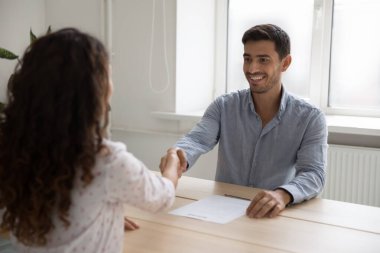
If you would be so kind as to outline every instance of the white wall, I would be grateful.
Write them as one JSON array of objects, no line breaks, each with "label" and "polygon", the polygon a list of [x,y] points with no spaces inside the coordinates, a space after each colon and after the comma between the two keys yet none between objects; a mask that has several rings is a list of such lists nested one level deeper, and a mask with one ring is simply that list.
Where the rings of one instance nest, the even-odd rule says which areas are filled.
[{"label": "white wall", "polygon": [[[22,55],[30,42],[29,32],[32,28],[33,33],[37,35],[45,33],[45,9],[44,0],[0,0],[0,47],[4,48],[18,55]],[[0,101],[5,101],[6,93],[6,86],[9,78],[17,63],[17,60],[10,60],[0,59]]]},{"label": "white wall", "polygon": [[[107,19],[106,11],[107,1],[112,4],[111,28],[110,32],[112,44],[112,58],[113,78],[115,90],[111,103],[112,111],[112,139],[122,141],[126,143],[130,152],[140,159],[150,168],[157,170],[160,158],[166,151],[179,138],[197,122],[183,122],[160,119],[152,116],[153,111],[175,112],[176,46],[176,0],[55,0],[0,0],[0,46],[21,54],[29,42],[29,27],[33,27],[33,31],[38,35],[42,35],[50,24],[53,30],[69,26],[76,27],[97,37],[106,42],[105,23]],[[188,175],[214,179],[217,155],[215,150],[201,158]],[[10,62],[0,59],[0,79],[1,83],[0,100],[5,97],[5,82],[10,75],[16,62]],[[153,5],[155,2],[154,31],[152,38]],[[149,66],[151,66],[151,86],[149,82]],[[167,89],[168,80],[168,76],[170,81]]]},{"label": "white wall", "polygon": [[[112,27],[113,54],[112,61],[115,92],[112,102],[112,121],[113,127],[118,128],[137,130],[152,130],[176,132],[178,127],[169,122],[156,119],[151,116],[151,112],[156,110],[169,111],[174,111],[175,103],[175,86],[173,80],[175,80],[175,0],[165,0],[166,24],[166,47],[168,65],[166,70],[164,58],[164,33],[162,13],[163,1],[131,0],[127,1],[113,0]],[[152,38],[153,2],[156,2],[154,28],[154,33]],[[149,80],[149,59],[153,60],[151,66],[151,74],[152,82],[150,87]],[[168,76],[171,81],[166,89]],[[155,90],[164,90],[160,93],[156,93]],[[154,41],[151,49],[151,40]]]},{"label": "white wall", "polygon": [[[112,59],[115,93],[112,102],[112,138],[126,143],[130,151],[147,164],[151,169],[157,169],[160,158],[169,146],[173,145],[179,137],[190,129],[197,122],[190,122],[170,121],[156,118],[151,115],[151,111],[175,111],[175,95],[176,91],[174,81],[176,77],[176,0],[5,0],[0,0],[0,46],[8,49],[18,54],[22,54],[29,43],[29,31],[31,27],[36,35],[43,35],[50,24],[54,30],[67,26],[73,26],[96,36],[105,42],[105,8],[107,1],[113,4],[111,40],[113,41],[113,55]],[[379,147],[379,137],[334,134],[334,133],[329,135],[329,142],[339,144]],[[215,172],[217,152],[215,150],[201,157],[190,173],[195,176],[212,179]],[[6,83],[17,61],[0,60],[0,100],[4,102]],[[149,83],[149,62],[151,44],[152,46],[152,82],[153,90]],[[151,43],[152,33],[153,3],[155,3],[155,15],[153,45]],[[165,88],[168,79],[167,72],[171,81],[163,94],[152,91]],[[166,34],[166,60],[164,52],[164,34]],[[165,20],[163,19],[164,9],[163,1],[165,1]],[[165,63],[167,59],[167,70]]]},{"label": "white wall", "polygon": [[[100,38],[101,32],[101,1],[85,0],[76,1],[74,0],[0,0],[0,46],[13,52],[21,57],[30,42],[29,32],[31,28],[35,36],[40,36],[46,33],[49,24],[53,30],[57,30],[63,27],[71,26],[79,28]],[[5,101],[6,84],[17,62],[16,60],[11,61],[0,59],[0,101]]]},{"label": "white wall", "polygon": [[66,27],[75,27],[81,30],[99,38],[102,39],[103,20],[102,19],[103,12],[102,8],[103,4],[103,0],[45,0],[45,13],[46,21],[45,25],[47,26],[51,25],[52,29],[55,30]]},{"label": "white wall", "polygon": [[[121,141],[127,144],[127,149],[141,160],[152,170],[158,170],[158,167],[161,157],[166,150],[175,143],[179,136],[175,134],[154,132],[120,131],[114,130],[112,133],[112,139]],[[214,179],[216,166],[217,152],[217,147],[205,155],[201,156],[193,168],[186,173],[187,176],[197,177],[207,179]]]},{"label": "white wall", "polygon": [[[113,54],[112,61],[115,90],[112,101],[112,138],[127,143],[128,149],[145,162],[147,166],[153,169],[157,169],[161,157],[166,151],[168,147],[172,146],[181,135],[190,129],[196,122],[181,122],[159,119],[151,116],[153,111],[160,111],[175,112],[175,106],[176,52],[176,0],[155,1],[127,0],[129,1],[114,0],[112,17],[112,42]],[[216,163],[216,150],[201,158],[188,175],[197,176],[210,179],[214,178]]]},{"label": "white wall", "polygon": [[215,0],[177,0],[177,18],[176,22],[177,26],[176,33],[176,55],[177,53],[176,62],[176,112],[181,112],[198,111],[206,108],[213,97],[214,80],[215,46]]}]

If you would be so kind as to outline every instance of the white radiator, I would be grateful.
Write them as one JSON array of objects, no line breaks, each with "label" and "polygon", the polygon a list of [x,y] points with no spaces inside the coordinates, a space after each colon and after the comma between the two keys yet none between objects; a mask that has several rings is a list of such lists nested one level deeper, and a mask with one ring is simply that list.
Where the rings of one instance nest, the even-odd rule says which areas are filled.
[{"label": "white radiator", "polygon": [[329,145],[328,155],[327,178],[325,188],[322,194],[322,198],[337,200],[380,207],[380,149],[334,145]]}]

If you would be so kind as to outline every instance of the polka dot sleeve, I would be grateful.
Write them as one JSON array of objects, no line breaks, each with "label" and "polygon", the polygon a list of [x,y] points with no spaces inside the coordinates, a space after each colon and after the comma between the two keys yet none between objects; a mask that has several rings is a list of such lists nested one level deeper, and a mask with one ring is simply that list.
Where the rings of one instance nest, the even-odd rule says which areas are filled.
[{"label": "polka dot sleeve", "polygon": [[168,208],[173,204],[175,197],[175,191],[173,183],[167,179],[156,175],[151,171],[147,169],[145,165],[130,153],[125,150],[113,153],[110,158],[110,165],[107,170],[106,183],[107,200],[114,202],[121,202],[135,206],[148,211],[156,212]]}]

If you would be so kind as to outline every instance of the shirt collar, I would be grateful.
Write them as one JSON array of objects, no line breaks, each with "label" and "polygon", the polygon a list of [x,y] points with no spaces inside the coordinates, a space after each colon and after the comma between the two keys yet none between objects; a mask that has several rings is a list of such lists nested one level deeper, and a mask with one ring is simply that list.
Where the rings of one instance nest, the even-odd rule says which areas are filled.
[{"label": "shirt collar", "polygon": [[256,113],[254,105],[252,96],[250,88],[249,87],[246,91],[246,94],[248,98],[248,105],[251,111],[255,113]]},{"label": "shirt collar", "polygon": [[282,92],[281,96],[281,100],[278,114],[277,114],[280,119],[281,117],[285,111],[287,103],[289,98],[288,94],[283,85],[282,84],[281,94]]},{"label": "shirt collar", "polygon": [[[279,119],[282,116],[286,108],[287,102],[289,98],[289,96],[283,85],[281,85],[281,98],[279,110],[277,116]],[[250,108],[252,112],[256,113],[255,108],[252,97],[250,88],[247,89],[248,102],[249,108]]]}]

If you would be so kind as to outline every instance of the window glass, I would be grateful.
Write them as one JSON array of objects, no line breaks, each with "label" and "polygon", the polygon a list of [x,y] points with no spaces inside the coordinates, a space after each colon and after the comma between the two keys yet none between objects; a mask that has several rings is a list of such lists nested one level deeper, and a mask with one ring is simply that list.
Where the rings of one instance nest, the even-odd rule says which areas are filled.
[{"label": "window glass", "polygon": [[375,109],[380,110],[380,35],[378,27],[380,23],[380,1],[376,0],[334,0],[332,38],[331,57],[329,95],[329,107],[336,108]]}]

